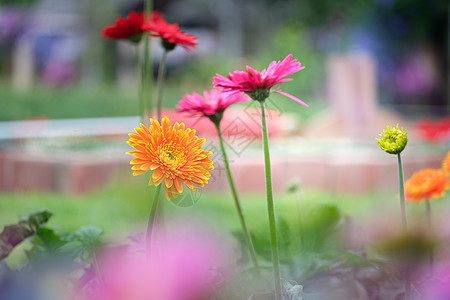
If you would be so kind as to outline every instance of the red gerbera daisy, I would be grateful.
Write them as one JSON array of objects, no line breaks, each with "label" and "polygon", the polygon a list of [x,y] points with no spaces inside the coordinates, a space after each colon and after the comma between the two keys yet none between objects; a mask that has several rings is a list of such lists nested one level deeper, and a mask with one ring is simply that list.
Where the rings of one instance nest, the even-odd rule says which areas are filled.
[{"label": "red gerbera daisy", "polygon": [[137,43],[141,40],[142,35],[145,30],[141,29],[145,19],[145,14],[141,12],[139,14],[133,11],[128,14],[127,18],[122,17],[116,20],[116,22],[112,25],[105,27],[102,32],[102,37],[106,39],[110,39],[114,40],[119,39],[126,39],[132,42]]},{"label": "red gerbera daisy", "polygon": [[165,21],[162,13],[155,13],[155,17],[149,21],[142,25],[142,30],[150,32],[152,37],[160,37],[162,40],[162,44],[165,49],[169,51],[174,49],[177,45],[181,45],[183,47],[187,50],[194,50],[197,46],[197,38],[193,35],[184,33],[184,32],[179,30],[179,26],[177,23],[173,24],[170,24]]},{"label": "red gerbera daisy", "polygon": [[[273,61],[266,70],[265,68],[261,73],[248,66],[246,67],[246,71],[236,71],[230,74],[226,77],[216,74],[213,83],[215,88],[223,88],[224,92],[239,93],[243,92],[247,94],[254,100],[263,101],[270,95],[270,92],[277,93],[288,97],[302,105],[308,107],[308,105],[299,99],[289,94],[279,91],[282,83],[293,80],[290,78],[284,78],[305,68],[296,59],[292,60],[292,54],[290,54],[282,61]],[[271,88],[278,84],[281,85],[275,90],[271,92]]]}]

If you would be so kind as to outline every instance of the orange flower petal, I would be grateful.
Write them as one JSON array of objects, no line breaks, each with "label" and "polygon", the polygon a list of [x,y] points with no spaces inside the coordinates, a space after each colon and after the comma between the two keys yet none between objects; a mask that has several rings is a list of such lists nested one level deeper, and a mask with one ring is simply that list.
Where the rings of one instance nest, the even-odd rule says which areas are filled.
[{"label": "orange flower petal", "polygon": [[146,172],[147,171],[140,170],[136,170],[133,172],[133,176],[137,176],[142,174]]},{"label": "orange flower petal", "polygon": [[165,195],[167,200],[170,201],[170,200],[172,196],[172,194],[170,190],[166,187],[165,188]]},{"label": "orange flower petal", "polygon": [[160,178],[164,176],[164,174],[161,168],[156,168],[158,169],[155,169],[152,175],[153,181],[155,182],[160,179]]},{"label": "orange flower petal", "polygon": [[177,198],[179,194],[175,186],[173,185],[171,188],[171,192],[173,197],[176,198]]},{"label": "orange flower petal", "polygon": [[165,185],[168,189],[169,188],[172,187],[173,183],[173,179],[169,177],[166,176]]},{"label": "orange flower petal", "polygon": [[154,185],[157,186],[161,184],[164,178],[164,176],[163,176],[159,178],[160,179],[154,180],[152,176],[151,179]]},{"label": "orange flower petal", "polygon": [[181,179],[184,184],[192,191],[195,191],[195,188],[191,181],[183,179]]},{"label": "orange flower petal", "polygon": [[183,191],[183,187],[181,181],[177,176],[174,180],[174,185],[179,193],[182,193]]}]

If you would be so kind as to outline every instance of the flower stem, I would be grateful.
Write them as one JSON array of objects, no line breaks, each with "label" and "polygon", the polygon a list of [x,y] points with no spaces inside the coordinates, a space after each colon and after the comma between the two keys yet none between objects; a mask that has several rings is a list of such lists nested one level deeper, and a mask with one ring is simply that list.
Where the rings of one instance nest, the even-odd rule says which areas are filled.
[{"label": "flower stem", "polygon": [[161,120],[162,100],[164,82],[165,68],[167,54],[168,50],[164,50],[163,54],[161,58],[158,71],[157,90],[157,116],[158,120]]},{"label": "flower stem", "polygon": [[145,115],[144,111],[145,111],[144,101],[143,84],[143,68],[140,55],[139,48],[139,44],[136,44],[135,48],[135,52],[137,65],[137,70],[138,86],[138,90],[139,110],[140,122],[144,124]]},{"label": "flower stem", "polygon": [[282,296],[281,291],[281,286],[280,271],[278,250],[278,246],[276,229],[274,208],[273,199],[272,188],[271,169],[269,148],[267,127],[265,114],[264,101],[259,101],[261,109],[262,127],[263,140],[265,163],[266,190],[267,194],[267,199],[268,213],[269,225],[271,241],[272,255],[273,273],[275,289],[275,300],[281,300]]},{"label": "flower stem", "polygon": [[[407,224],[406,205],[404,187],[404,182],[403,169],[401,157],[400,153],[397,154],[398,160],[398,167],[399,185],[400,205],[401,205],[402,227],[405,234],[407,233]],[[410,299],[411,291],[411,283],[410,274],[406,273],[408,274],[405,274],[404,282],[405,288],[405,300],[409,300]]]},{"label": "flower stem", "polygon": [[427,223],[429,232],[431,232],[432,227],[431,216],[431,207],[429,199],[426,199],[426,209]]},{"label": "flower stem", "polygon": [[155,191],[154,194],[152,204],[148,221],[146,236],[146,242],[147,252],[148,256],[150,256],[151,248],[151,244],[152,234],[154,230],[155,224],[156,215],[158,206],[159,199],[160,197],[161,187],[163,184],[162,182],[161,184],[157,186]]},{"label": "flower stem", "polygon": [[228,178],[228,179],[238,214],[246,242],[250,253],[251,259],[256,270],[259,275],[260,273],[260,269],[252,241],[244,216],[240,203],[234,181],[231,171],[225,147],[224,145],[222,133],[220,127],[220,121],[214,123],[218,133],[220,144]]},{"label": "flower stem", "polygon": [[[144,34],[144,42],[145,46],[144,50],[143,83],[142,82],[143,88],[143,92],[144,114],[151,117],[152,107],[152,97],[151,93],[152,89],[152,79],[151,77],[152,63],[150,59],[151,55],[150,47],[149,42],[150,44],[150,39],[149,34]],[[150,16],[153,8],[152,0],[144,0],[145,18],[146,20],[150,20]]]},{"label": "flower stem", "polygon": [[[428,232],[431,233],[432,233],[432,228],[431,209],[431,205],[429,199],[426,199],[426,211],[428,228]],[[429,260],[430,275],[434,274],[433,273],[434,265],[434,260],[433,253],[432,249],[430,249]]]},{"label": "flower stem", "polygon": [[100,270],[100,269],[96,253],[94,252],[92,255],[92,264],[94,268],[96,274],[98,278],[99,282],[104,283],[104,278]]},{"label": "flower stem", "polygon": [[403,167],[400,152],[398,155],[397,153],[398,161],[398,166],[399,186],[400,203],[401,207],[402,225],[402,227],[405,234],[407,231],[407,225],[406,204],[405,199],[404,184]]}]

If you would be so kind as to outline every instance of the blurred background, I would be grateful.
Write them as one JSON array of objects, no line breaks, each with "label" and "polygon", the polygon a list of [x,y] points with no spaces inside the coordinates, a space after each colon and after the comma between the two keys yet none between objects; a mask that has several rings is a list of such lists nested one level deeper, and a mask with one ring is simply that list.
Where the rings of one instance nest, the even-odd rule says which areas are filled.
[{"label": "blurred background", "polygon": [[[406,177],[424,167],[440,167],[449,145],[448,57],[449,9],[447,1],[393,0],[355,1],[333,0],[298,1],[293,0],[154,0],[154,9],[163,12],[170,23],[179,23],[183,31],[198,36],[198,49],[190,53],[179,47],[169,54],[167,80],[164,98],[165,113],[173,120],[183,121],[211,140],[207,145],[213,152],[218,150],[213,127],[206,121],[190,120],[174,112],[175,106],[184,94],[211,89],[213,76],[244,69],[247,64],[261,71],[273,60],[282,60],[290,53],[307,68],[291,76],[294,80],[283,85],[283,91],[293,94],[311,106],[305,109],[284,96],[273,95],[267,103],[271,109],[269,119],[275,191],[286,198],[288,189],[314,191],[312,198],[336,199],[337,195],[364,195],[371,199],[383,191],[394,191],[397,185],[396,159],[378,149],[375,139],[387,125],[394,126],[398,123],[407,130],[410,139],[404,158]],[[61,206],[60,199],[73,197],[94,203],[91,221],[108,223],[108,216],[100,213],[100,208],[114,197],[118,214],[125,211],[121,201],[130,197],[147,207],[145,178],[132,178],[126,144],[127,135],[138,123],[137,81],[134,49],[129,43],[104,40],[100,36],[102,29],[130,11],[142,11],[143,1],[117,0],[2,0],[0,8],[0,190],[3,224],[27,208],[32,208],[43,203],[61,211],[74,209]],[[231,153],[231,163],[240,192],[259,195],[265,192],[259,121],[250,102],[226,113],[223,126]],[[211,183],[201,191],[206,195],[228,191],[228,184],[218,156]],[[155,76],[162,51],[158,41],[152,41],[152,59]],[[142,194],[128,193],[131,186]]]},{"label": "blurred background", "polygon": [[[361,1],[312,1],[278,0],[252,1],[226,0],[218,1],[196,0],[154,1],[154,9],[164,12],[169,22],[179,23],[183,30],[199,37],[199,49],[190,54],[178,48],[169,58],[169,79],[175,91],[166,97],[165,105],[172,109],[183,93],[208,88],[215,73],[223,74],[250,65],[256,68],[264,68],[271,60],[279,60],[292,52],[308,69],[295,76],[295,83],[284,88],[306,100],[313,108],[303,113],[308,117],[329,106],[332,96],[327,92],[329,77],[334,71],[344,75],[345,70],[333,70],[340,67],[329,63],[335,57],[346,61],[341,67],[346,70],[349,64],[363,60],[354,72],[375,72],[375,103],[409,118],[438,117],[448,114],[448,46],[448,5],[442,0],[432,2],[392,0]],[[126,102],[134,101],[136,92],[135,65],[132,47],[125,42],[121,43],[100,39],[102,29],[130,11],[140,11],[143,7],[142,1],[110,0],[107,5],[102,1],[40,0],[2,0],[0,11],[0,71],[2,82],[2,102],[6,104],[1,111],[0,120],[5,121],[40,117],[61,118],[128,116],[136,114],[135,107]],[[152,49],[155,66],[159,60],[160,50],[157,41]]]}]

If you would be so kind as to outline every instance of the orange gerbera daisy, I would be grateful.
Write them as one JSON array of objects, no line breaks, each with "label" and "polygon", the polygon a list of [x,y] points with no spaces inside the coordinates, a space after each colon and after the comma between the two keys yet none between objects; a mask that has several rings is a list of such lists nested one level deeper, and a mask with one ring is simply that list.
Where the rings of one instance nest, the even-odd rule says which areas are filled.
[{"label": "orange gerbera daisy", "polygon": [[406,182],[405,187],[405,194],[407,202],[420,202],[424,200],[429,200],[434,198],[438,198],[443,196],[446,189],[447,179],[447,174],[445,171],[437,169],[425,169],[418,172],[414,173],[412,177]]},{"label": "orange gerbera daisy", "polygon": [[154,171],[148,184],[158,186],[165,180],[165,194],[168,201],[172,197],[177,198],[179,193],[183,192],[183,182],[190,190],[195,191],[194,184],[203,187],[208,181],[210,174],[207,170],[214,170],[213,163],[209,157],[213,153],[208,151],[202,150],[202,146],[206,139],[195,136],[196,131],[189,128],[185,129],[185,123],[177,123],[172,127],[170,120],[165,116],[160,125],[158,121],[150,119],[151,125],[148,129],[145,125],[140,124],[141,128],[135,128],[136,134],[133,133],[129,134],[130,138],[127,143],[137,151],[126,152],[136,157],[129,163],[135,165],[131,168],[134,170],[133,177],[149,171]]}]

